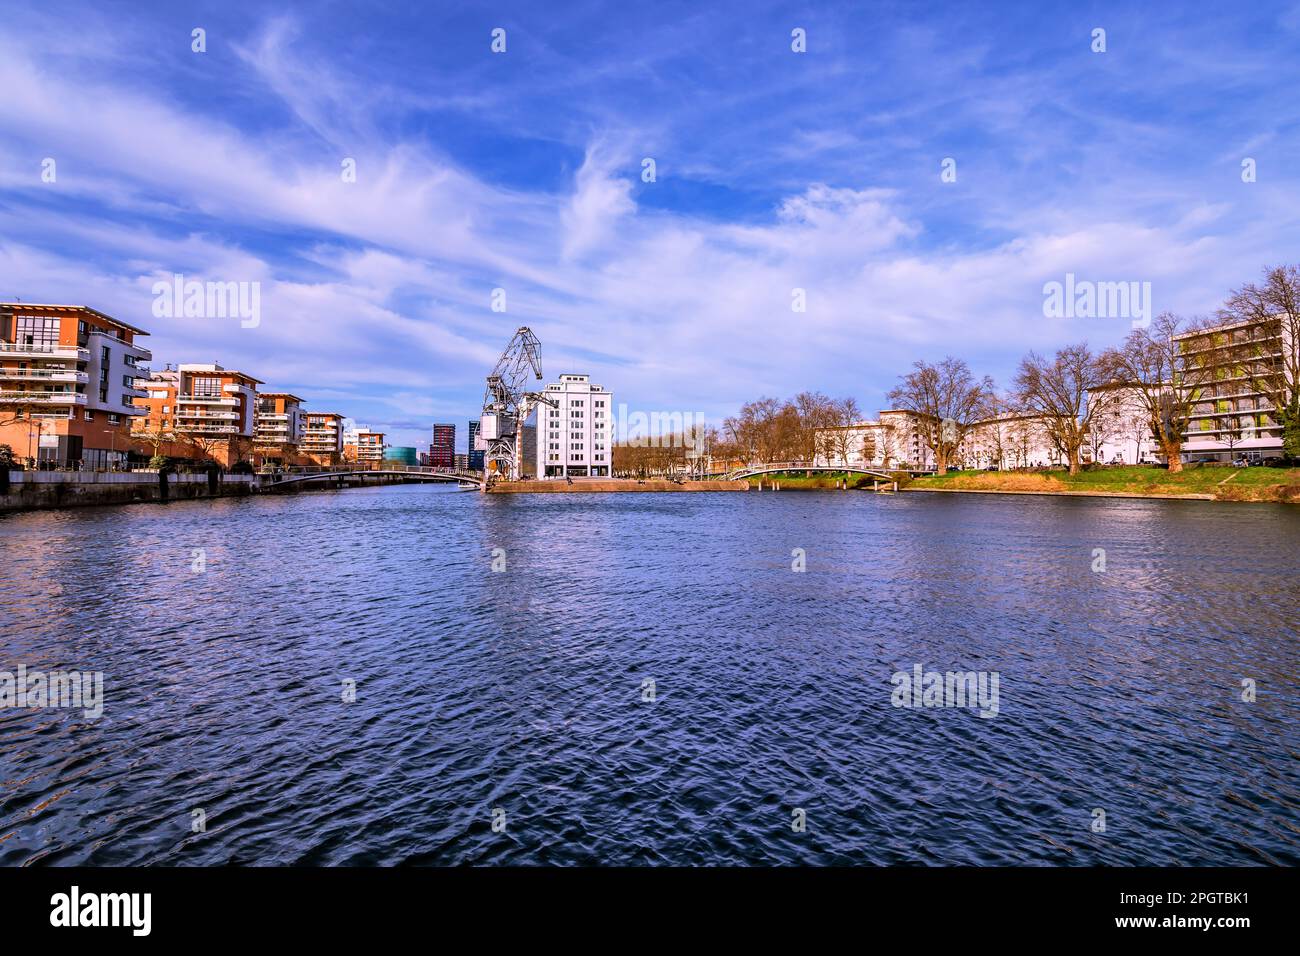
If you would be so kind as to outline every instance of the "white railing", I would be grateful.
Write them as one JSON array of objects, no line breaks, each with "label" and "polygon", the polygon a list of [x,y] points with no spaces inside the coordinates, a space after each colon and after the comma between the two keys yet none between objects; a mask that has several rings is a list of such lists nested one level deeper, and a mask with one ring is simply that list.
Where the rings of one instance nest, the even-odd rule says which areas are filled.
[{"label": "white railing", "polygon": [[0,368],[0,379],[52,381],[57,382],[65,382],[88,383],[88,373],[67,369],[22,369]]},{"label": "white railing", "polygon": [[84,361],[89,361],[89,350],[83,347],[58,344],[42,343],[0,343],[0,354],[66,357]]},{"label": "white railing", "polygon": [[0,403],[9,404],[70,404],[85,405],[87,400],[85,393],[67,392],[36,392],[0,391]]}]

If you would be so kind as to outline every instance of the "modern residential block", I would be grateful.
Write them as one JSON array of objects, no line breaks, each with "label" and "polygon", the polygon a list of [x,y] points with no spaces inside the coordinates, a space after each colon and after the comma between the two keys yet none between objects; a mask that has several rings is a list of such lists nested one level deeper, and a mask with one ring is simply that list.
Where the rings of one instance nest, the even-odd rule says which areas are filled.
[{"label": "modern residential block", "polygon": [[1297,343],[1291,341],[1291,322],[1274,318],[1223,324],[1174,336],[1182,363],[1180,370],[1182,387],[1190,389],[1190,412],[1183,438],[1183,460],[1227,460],[1236,456],[1257,457],[1281,456],[1283,434],[1270,394],[1277,394],[1284,379],[1284,360],[1294,362]]},{"label": "modern residential block", "polygon": [[358,430],[356,434],[356,461],[361,462],[382,462],[385,456],[385,433],[367,430]]},{"label": "modern residential block", "polygon": [[338,465],[342,458],[343,446],[343,416],[336,413],[304,412],[302,416],[302,428],[299,446],[299,454],[313,464],[328,466]]},{"label": "modern residential block", "polygon": [[557,383],[548,384],[544,393],[558,404],[555,409],[545,404],[539,405],[536,431],[537,467],[546,478],[574,477],[610,477],[612,458],[612,425],[613,395],[602,386],[592,384],[587,374],[563,374]]},{"label": "modern residential block", "polygon": [[290,393],[280,392],[258,392],[256,405],[254,442],[255,450],[263,461],[279,464],[291,464],[297,455],[302,436],[303,399]]},{"label": "modern residential block", "polygon": [[251,452],[256,429],[257,386],[262,382],[248,374],[211,364],[184,364],[158,372],[142,384],[149,396],[143,402],[148,414],[134,423],[133,434],[138,443],[154,446],[155,453],[184,457],[210,458],[228,467],[237,461],[246,459]]},{"label": "modern residential block", "polygon": [[0,443],[8,444],[16,457],[33,459],[49,466],[105,468],[125,466],[131,448],[130,421],[144,413],[138,402],[147,394],[136,385],[137,378],[148,375],[151,352],[134,341],[148,333],[86,306],[0,302]]}]

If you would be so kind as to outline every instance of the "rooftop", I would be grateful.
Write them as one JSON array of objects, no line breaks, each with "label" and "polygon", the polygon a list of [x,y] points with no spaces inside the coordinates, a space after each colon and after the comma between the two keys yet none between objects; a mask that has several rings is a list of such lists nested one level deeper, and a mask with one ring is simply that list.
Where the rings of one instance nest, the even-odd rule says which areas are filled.
[{"label": "rooftop", "polygon": [[146,331],[121,321],[88,306],[82,305],[53,304],[20,302],[0,302],[0,309],[18,311],[25,309],[36,309],[72,313],[83,312],[88,313],[113,326],[138,335],[149,335]]}]

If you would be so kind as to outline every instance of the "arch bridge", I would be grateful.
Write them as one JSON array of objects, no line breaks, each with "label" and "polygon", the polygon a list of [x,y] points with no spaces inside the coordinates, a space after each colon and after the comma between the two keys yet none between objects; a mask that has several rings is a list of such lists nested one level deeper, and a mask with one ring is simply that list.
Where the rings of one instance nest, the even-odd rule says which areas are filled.
[{"label": "arch bridge", "polygon": [[433,482],[454,482],[462,486],[482,488],[485,479],[480,472],[455,469],[414,466],[389,465],[369,467],[363,464],[351,464],[335,468],[292,467],[273,471],[262,471],[257,474],[265,487],[275,488],[315,481],[377,477],[400,478],[404,481]]},{"label": "arch bridge", "polygon": [[732,470],[725,475],[728,480],[737,480],[769,474],[800,471],[809,472],[858,474],[889,482],[895,481],[894,476],[883,468],[866,466],[855,464],[825,464],[803,461],[752,463]]}]

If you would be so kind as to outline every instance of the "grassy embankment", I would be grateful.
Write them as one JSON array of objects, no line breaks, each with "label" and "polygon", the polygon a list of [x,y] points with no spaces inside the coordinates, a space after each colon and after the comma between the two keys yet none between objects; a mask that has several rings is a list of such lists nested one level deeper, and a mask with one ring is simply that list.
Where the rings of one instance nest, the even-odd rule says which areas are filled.
[{"label": "grassy embankment", "polygon": [[1081,472],[1073,477],[1063,471],[1037,472],[951,472],[943,476],[928,476],[911,482],[911,487],[956,490],[992,491],[1117,493],[1143,495],[1211,495],[1218,500],[1245,501],[1279,501],[1300,503],[1300,468],[1255,467],[1238,469],[1227,467],[1186,466],[1181,473],[1171,474],[1161,468],[1138,466],[1119,466]]}]

